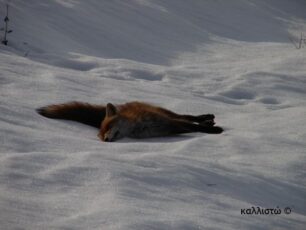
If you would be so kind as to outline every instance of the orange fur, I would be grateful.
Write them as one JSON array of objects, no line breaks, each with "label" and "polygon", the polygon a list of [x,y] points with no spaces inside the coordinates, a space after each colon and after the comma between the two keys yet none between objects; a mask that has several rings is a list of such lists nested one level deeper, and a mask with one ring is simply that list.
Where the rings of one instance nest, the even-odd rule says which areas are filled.
[{"label": "orange fur", "polygon": [[124,104],[115,106],[109,103],[106,106],[102,105],[91,105],[87,103],[73,102],[63,104],[47,106],[37,110],[41,115],[49,118],[73,120],[96,127],[100,127],[99,137],[103,141],[114,141],[124,137],[138,138],[155,137],[165,136],[193,132],[201,132],[215,134],[221,133],[223,129],[214,125],[214,115],[210,114],[205,114],[196,116],[190,115],[184,115],[178,114],[164,108],[141,102],[131,102]]}]

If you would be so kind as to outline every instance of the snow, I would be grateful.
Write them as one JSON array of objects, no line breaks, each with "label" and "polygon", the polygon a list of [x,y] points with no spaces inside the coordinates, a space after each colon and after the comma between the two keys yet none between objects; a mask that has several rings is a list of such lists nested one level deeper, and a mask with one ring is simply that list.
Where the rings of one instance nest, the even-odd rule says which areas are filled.
[{"label": "snow", "polygon": [[[5,14],[4,2],[10,3],[9,26],[14,32],[8,35],[9,46],[0,46],[0,223],[1,229],[210,229],[304,229],[306,224],[306,182],[305,178],[306,120],[306,50],[295,48],[301,32],[306,32],[306,2],[302,0],[247,0],[223,1],[175,0],[87,1],[73,0],[27,1],[0,1],[0,16]],[[217,124],[226,129],[220,136],[197,133],[173,137],[138,140],[126,139],[112,143],[103,143],[98,138],[96,129],[75,122],[46,119],[35,112],[38,107],[75,100],[99,104],[124,102],[138,100],[157,104],[181,113],[199,114],[215,113]],[[281,209],[281,215],[242,215],[241,210],[254,207]],[[283,212],[287,206],[293,212],[288,215]]]}]

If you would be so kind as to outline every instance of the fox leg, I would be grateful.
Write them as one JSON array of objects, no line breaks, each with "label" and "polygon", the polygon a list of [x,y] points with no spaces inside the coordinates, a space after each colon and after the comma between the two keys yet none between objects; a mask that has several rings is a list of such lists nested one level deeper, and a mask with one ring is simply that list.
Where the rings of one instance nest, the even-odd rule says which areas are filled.
[{"label": "fox leg", "polygon": [[178,134],[195,132],[199,132],[213,134],[219,134],[223,132],[223,130],[221,127],[215,126],[209,126],[200,124],[196,124],[191,122],[187,122],[183,120],[171,120],[169,126],[169,130],[171,133],[172,134]]},{"label": "fox leg", "polygon": [[214,121],[215,116],[212,114],[205,114],[196,116],[190,115],[179,115],[181,118],[182,119],[189,121],[198,123],[202,123],[205,122],[203,123]]},{"label": "fox leg", "polygon": [[178,114],[171,111],[163,108],[159,108],[161,112],[168,116],[169,117],[175,119],[185,120],[190,122],[203,123],[203,125],[212,126],[215,124],[214,121],[215,116],[212,114],[205,114],[194,116],[195,115]]}]

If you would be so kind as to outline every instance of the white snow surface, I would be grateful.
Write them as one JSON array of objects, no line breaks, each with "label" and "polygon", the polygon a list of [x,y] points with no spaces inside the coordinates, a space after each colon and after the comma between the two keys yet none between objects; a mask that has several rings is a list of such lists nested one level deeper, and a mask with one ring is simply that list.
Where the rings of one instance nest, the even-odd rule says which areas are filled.
[{"label": "white snow surface", "polygon": [[[306,48],[296,49],[300,32],[306,33],[306,0],[234,0],[230,1],[202,0],[111,0],[50,0],[46,1],[30,0],[1,1],[0,14],[4,18],[5,3],[9,1],[9,27],[14,31],[8,35],[9,46],[0,45],[0,230],[27,229],[125,229],[188,229],[305,229],[306,223]],[[38,115],[34,109],[42,106],[74,100],[102,104],[109,102],[120,103],[136,100],[153,103],[181,113],[194,114],[215,113],[217,124],[226,129],[220,136],[197,133],[172,137],[137,140],[127,139],[112,143],[102,143],[97,136],[98,130],[72,121],[51,120]],[[256,215],[243,215],[240,210],[252,208],[280,209],[282,214]],[[290,215],[283,213],[286,206],[292,210]]]}]

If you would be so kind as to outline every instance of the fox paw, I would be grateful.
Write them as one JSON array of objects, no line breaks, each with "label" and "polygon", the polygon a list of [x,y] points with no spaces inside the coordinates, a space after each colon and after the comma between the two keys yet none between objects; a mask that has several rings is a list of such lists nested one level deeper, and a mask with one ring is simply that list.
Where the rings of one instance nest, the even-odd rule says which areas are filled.
[{"label": "fox paw", "polygon": [[203,126],[211,127],[215,125],[215,124],[214,120],[207,120],[205,121],[204,121],[200,123],[199,124]]},{"label": "fox paw", "polygon": [[197,116],[198,121],[201,122],[212,120],[214,120],[215,116],[212,114],[205,114]]}]

